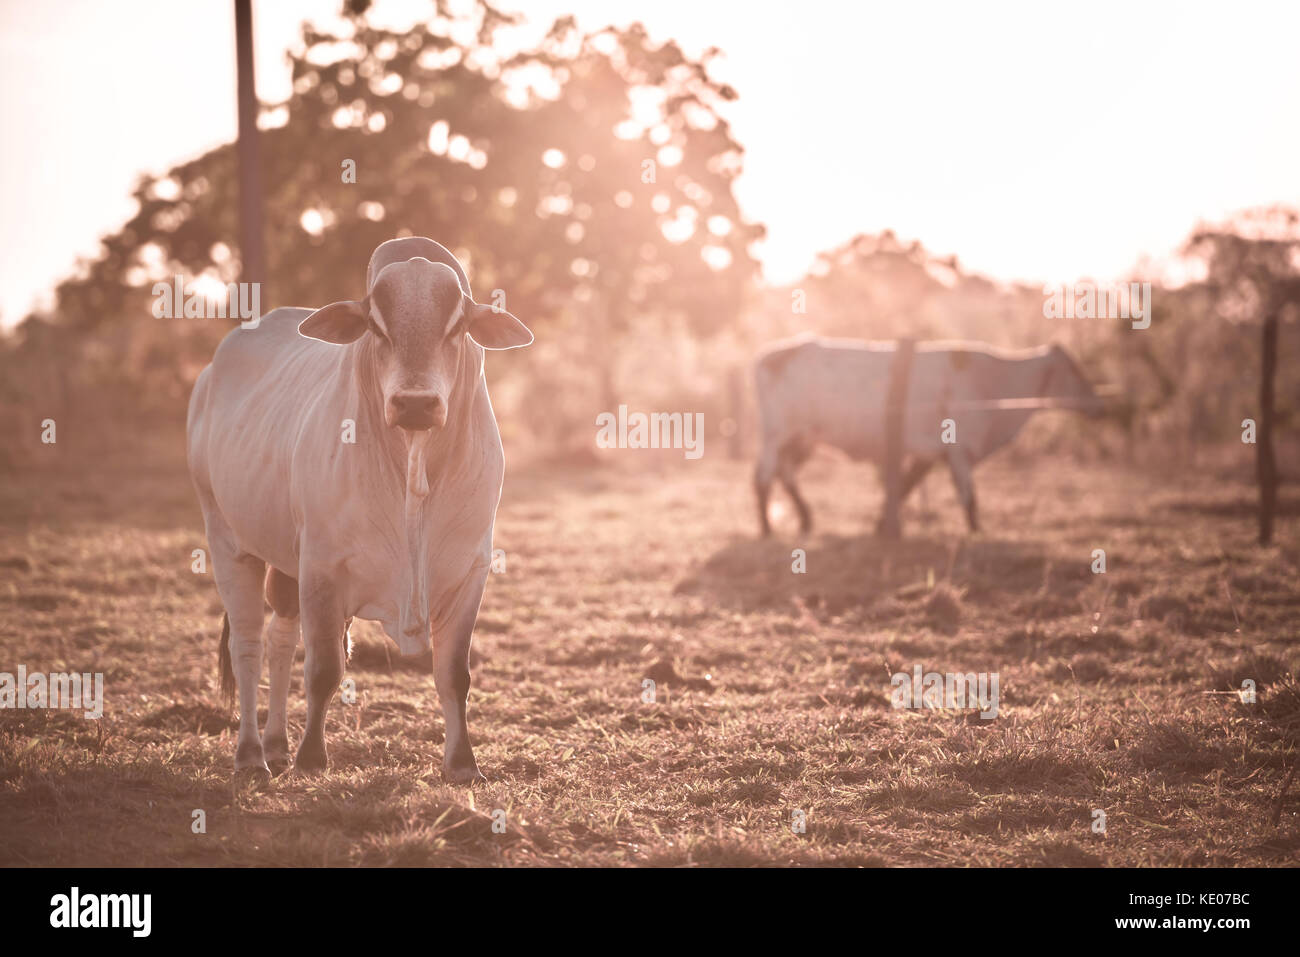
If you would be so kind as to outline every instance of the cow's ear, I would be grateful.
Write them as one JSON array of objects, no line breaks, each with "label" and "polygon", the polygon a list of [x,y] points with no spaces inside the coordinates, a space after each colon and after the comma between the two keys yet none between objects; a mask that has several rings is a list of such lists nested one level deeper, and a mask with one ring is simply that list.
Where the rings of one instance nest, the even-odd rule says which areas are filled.
[{"label": "cow's ear", "polygon": [[346,344],[356,341],[368,330],[367,307],[365,301],[340,301],[318,309],[302,321],[298,327],[299,333],[306,337],[335,344]]},{"label": "cow's ear", "polygon": [[466,298],[466,313],[468,321],[468,332],[477,343],[486,349],[493,350],[503,350],[526,346],[532,343],[534,338],[530,330],[520,321],[510,313],[489,305],[476,303]]}]

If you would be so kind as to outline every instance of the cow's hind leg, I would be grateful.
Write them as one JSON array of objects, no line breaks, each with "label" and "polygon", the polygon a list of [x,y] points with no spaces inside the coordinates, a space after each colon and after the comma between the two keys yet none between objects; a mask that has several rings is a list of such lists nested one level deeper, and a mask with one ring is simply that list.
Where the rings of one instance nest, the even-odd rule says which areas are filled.
[{"label": "cow's hind leg", "polygon": [[812,518],[810,508],[800,493],[795,481],[796,469],[808,458],[812,451],[811,444],[797,438],[788,441],[782,446],[778,457],[777,474],[783,486],[794,502],[799,516],[801,533],[806,534],[812,530]]},{"label": "cow's hind leg", "polygon": [[755,468],[753,481],[757,502],[760,531],[762,537],[770,537],[771,529],[768,513],[768,506],[770,490],[777,468],[777,457],[775,445],[765,441],[764,445]]},{"label": "cow's hind leg", "polygon": [[273,613],[267,624],[265,636],[270,678],[270,697],[267,723],[262,736],[264,754],[271,774],[279,775],[289,768],[290,755],[287,731],[287,700],[291,677],[292,665],[300,637],[299,597],[297,580],[273,568],[269,568],[266,580],[266,597]]},{"label": "cow's hind leg", "polygon": [[947,453],[947,459],[957,493],[966,513],[969,529],[974,532],[979,530],[972,470],[971,465],[966,456],[957,446],[950,446]]},{"label": "cow's hind leg", "polygon": [[455,610],[445,627],[436,626],[433,635],[435,680],[445,721],[445,737],[443,773],[445,779],[455,784],[472,784],[485,780],[478,767],[472,748],[468,730],[466,709],[471,680],[469,661],[471,641],[488,569],[486,565],[473,571],[459,589],[453,602]]},{"label": "cow's hind leg", "polygon": [[322,771],[329,766],[324,734],[326,712],[342,678],[345,664],[346,618],[333,583],[323,578],[300,577],[301,626],[305,649],[305,687],[307,699],[307,716],[302,738],[295,759],[295,769],[305,772]]},{"label": "cow's hind leg", "polygon": [[901,481],[900,498],[900,506],[904,503],[911,493],[918,487],[935,463],[935,459],[923,458],[912,459]]},{"label": "cow's hind leg", "polygon": [[[920,484],[936,461],[928,458],[913,458],[901,478],[895,511],[899,512],[909,496]],[[888,537],[897,537],[901,530],[899,526],[890,524],[890,504],[887,500],[881,517],[876,527],[876,534]]]}]

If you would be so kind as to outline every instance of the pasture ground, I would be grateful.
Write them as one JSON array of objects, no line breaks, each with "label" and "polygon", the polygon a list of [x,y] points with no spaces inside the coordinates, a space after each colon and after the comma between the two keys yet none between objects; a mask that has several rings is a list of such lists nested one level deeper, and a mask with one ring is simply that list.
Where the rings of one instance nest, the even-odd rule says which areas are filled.
[{"label": "pasture ground", "polygon": [[[873,471],[829,458],[814,459],[802,477],[819,529],[800,540],[787,510],[774,540],[756,541],[748,463],[644,458],[625,451],[612,468],[510,467],[496,533],[508,570],[491,576],[477,631],[469,723],[488,784],[471,790],[441,783],[442,720],[430,674],[392,657],[376,626],[354,625],[356,705],[333,704],[328,733],[333,769],[321,777],[280,776],[266,793],[232,790],[234,712],[216,694],[215,654],[221,609],[209,576],[191,573],[191,550],[204,546],[198,509],[180,459],[156,455],[87,468],[53,461],[0,480],[0,670],[104,672],[106,711],[99,722],[68,712],[0,710],[0,865],[1287,865],[1300,858],[1300,784],[1283,793],[1300,734],[1296,498],[1284,495],[1277,547],[1256,547],[1248,462],[1165,475],[1122,467],[995,459],[976,472],[985,532],[968,536],[946,476],[935,474],[906,514],[906,540],[891,546],[871,537],[881,493]],[[1000,714],[987,722],[967,712],[891,709],[891,673],[999,672]],[[305,711],[298,663],[289,705],[293,745]],[[1231,693],[1248,677],[1258,686],[1254,705]],[[807,573],[791,573],[794,547],[806,548]],[[1106,550],[1108,572],[1091,573],[1093,549]],[[193,810],[206,811],[206,834],[192,833]],[[643,678],[656,681],[656,701],[642,701]],[[494,810],[506,810],[506,833],[492,831]],[[1106,833],[1093,833],[1094,810],[1105,811]],[[792,832],[793,812],[805,813],[806,833]]]}]

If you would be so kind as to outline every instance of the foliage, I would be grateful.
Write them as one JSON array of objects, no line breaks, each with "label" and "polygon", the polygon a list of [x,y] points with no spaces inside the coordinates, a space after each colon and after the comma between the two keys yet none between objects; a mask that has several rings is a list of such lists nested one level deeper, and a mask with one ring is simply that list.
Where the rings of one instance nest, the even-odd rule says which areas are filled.
[{"label": "foliage", "polygon": [[[731,191],[741,151],[715,107],[736,93],[710,79],[706,61],[690,61],[673,42],[655,45],[640,25],[583,36],[570,17],[557,21],[538,47],[514,52],[498,37],[513,20],[482,3],[469,17],[452,15],[441,2],[435,18],[404,33],[380,29],[352,9],[337,34],[303,27],[304,50],[291,56],[294,92],[287,101],[262,110],[269,285],[262,305],[317,304],[360,295],[367,255],[382,240],[408,234],[432,236],[463,255],[481,299],[485,290],[503,289],[509,309],[539,326],[576,303],[599,300],[602,308],[582,311],[582,319],[617,332],[650,314],[675,317],[702,334],[734,320],[742,292],[756,266],[747,248],[762,230],[743,221]],[[175,275],[238,279],[237,169],[231,143],[137,186],[138,213],[117,233],[104,239],[101,259],[58,289],[57,321],[83,328],[137,316],[131,292]],[[643,163],[655,161],[655,183],[643,183]],[[344,174],[345,160],[355,163],[355,183]]]}]

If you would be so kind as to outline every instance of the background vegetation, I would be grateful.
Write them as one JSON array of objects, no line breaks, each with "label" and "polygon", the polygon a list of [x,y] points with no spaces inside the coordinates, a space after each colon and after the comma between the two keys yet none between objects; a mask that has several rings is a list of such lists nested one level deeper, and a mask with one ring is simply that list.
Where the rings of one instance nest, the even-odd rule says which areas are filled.
[{"label": "background vegetation", "polygon": [[[519,48],[509,18],[485,4],[460,17],[445,9],[406,33],[371,27],[360,3],[351,3],[337,34],[303,28],[303,49],[292,55],[293,96],[262,108],[268,261],[262,305],[316,305],[360,294],[368,251],[394,235],[429,235],[461,255],[481,299],[497,289],[538,334],[531,351],[490,358],[494,401],[513,454],[589,458],[595,414],[618,405],[705,411],[710,436],[742,454],[752,439],[747,360],[767,340],[803,332],[871,338],[971,338],[1009,346],[1065,341],[1096,381],[1120,385],[1128,400],[1109,425],[1096,428],[1058,417],[1032,431],[1023,448],[1048,440],[1057,451],[1194,463],[1199,446],[1237,438],[1258,397],[1260,303],[1220,294],[1265,256],[1260,287],[1282,288],[1300,274],[1294,211],[1247,214],[1191,237],[1185,253],[1202,264],[1202,278],[1175,289],[1155,287],[1153,326],[1140,333],[1121,320],[1043,320],[1041,288],[1001,283],[965,271],[957,260],[891,234],[858,236],[825,253],[809,276],[788,288],[761,286],[752,247],[764,228],[746,218],[732,192],[744,155],[721,112],[738,92],[710,78],[711,51],[696,61],[636,26],[584,34],[571,19],[559,19],[536,47]],[[156,319],[151,311],[153,283],[178,275],[227,282],[240,278],[236,155],[229,143],[137,186],[138,211],[59,287],[51,310],[28,318],[0,344],[0,464],[39,454],[38,420],[49,416],[80,432],[80,445],[130,445],[143,427],[176,431],[193,380],[231,324],[222,320]],[[1294,435],[1299,393],[1287,374],[1300,352],[1291,321],[1280,337],[1279,430]],[[356,182],[344,182],[343,160],[355,160]],[[1287,319],[1294,315],[1293,289],[1280,299]]]}]

